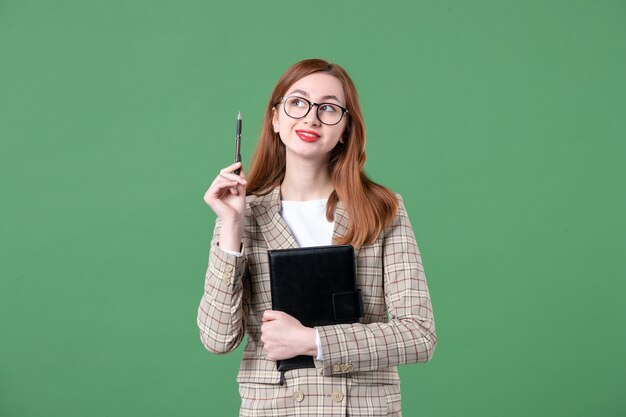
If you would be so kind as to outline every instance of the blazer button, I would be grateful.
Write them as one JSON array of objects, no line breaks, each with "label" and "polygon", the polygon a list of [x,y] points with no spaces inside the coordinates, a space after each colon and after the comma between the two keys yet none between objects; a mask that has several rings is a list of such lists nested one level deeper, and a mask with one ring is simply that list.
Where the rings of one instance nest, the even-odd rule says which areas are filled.
[{"label": "blazer button", "polygon": [[338,403],[342,401],[344,397],[343,393],[341,391],[337,390],[336,390],[332,392],[332,399],[333,401]]},{"label": "blazer button", "polygon": [[225,271],[230,273],[231,272],[235,269],[234,268],[232,265],[226,265],[225,270]]},{"label": "blazer button", "polygon": [[341,370],[341,366],[338,364],[334,364],[333,367],[333,372],[340,372]]},{"label": "blazer button", "polygon": [[353,365],[349,363],[347,364],[346,365],[346,371],[349,372],[353,371]]},{"label": "blazer button", "polygon": [[342,372],[346,372],[347,370],[347,365],[345,364],[341,364],[340,367],[340,371]]},{"label": "blazer button", "polygon": [[303,401],[304,397],[304,393],[302,391],[298,390],[293,393],[293,397],[296,402],[300,402]]}]

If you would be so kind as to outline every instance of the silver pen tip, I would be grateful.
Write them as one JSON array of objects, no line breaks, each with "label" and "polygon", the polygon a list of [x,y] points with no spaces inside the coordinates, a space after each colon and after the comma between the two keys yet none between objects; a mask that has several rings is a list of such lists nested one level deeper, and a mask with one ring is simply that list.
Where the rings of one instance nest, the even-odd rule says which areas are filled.
[{"label": "silver pen tip", "polygon": [[241,120],[242,119],[241,114],[241,113],[239,110],[237,117],[238,120]]}]

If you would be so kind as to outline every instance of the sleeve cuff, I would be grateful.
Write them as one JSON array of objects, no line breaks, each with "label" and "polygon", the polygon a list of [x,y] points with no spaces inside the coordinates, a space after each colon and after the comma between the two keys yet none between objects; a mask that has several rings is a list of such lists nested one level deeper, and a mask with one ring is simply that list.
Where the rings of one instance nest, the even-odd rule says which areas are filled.
[{"label": "sleeve cuff", "polygon": [[323,352],[320,335],[319,336],[319,332],[316,328],[316,339],[317,355],[316,360],[321,361],[323,360]]},{"label": "sleeve cuff", "polygon": [[243,254],[242,252],[238,252],[226,249],[223,249],[221,250],[229,254],[233,255],[237,257],[239,257],[243,256]]},{"label": "sleeve cuff", "polygon": [[243,250],[241,256],[237,256],[219,247],[219,245],[212,246],[209,258],[209,265],[207,273],[222,281],[224,285],[228,286],[235,285],[239,285],[245,268],[245,247]]}]

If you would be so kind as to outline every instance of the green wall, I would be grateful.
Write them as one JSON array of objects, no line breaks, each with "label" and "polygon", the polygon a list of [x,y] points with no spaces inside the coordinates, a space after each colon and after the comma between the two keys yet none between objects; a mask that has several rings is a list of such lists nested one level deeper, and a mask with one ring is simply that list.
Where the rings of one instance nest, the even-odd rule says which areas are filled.
[{"label": "green wall", "polygon": [[360,93],[368,130],[368,175],[404,196],[422,252],[434,306],[439,343],[432,363],[401,367],[404,414],[408,416],[626,416],[626,342],[625,321],[626,175],[626,1],[410,1],[394,2],[334,1],[60,1],[43,2],[3,0],[0,9],[0,416],[236,416],[238,405],[236,374],[241,352],[215,357],[202,348],[194,319],[202,289],[214,216],[201,198],[219,169],[231,160],[236,112],[244,113],[244,159],[247,164],[259,130],[264,107],[275,82],[286,67],[303,58],[323,57],[341,64],[352,74]]}]

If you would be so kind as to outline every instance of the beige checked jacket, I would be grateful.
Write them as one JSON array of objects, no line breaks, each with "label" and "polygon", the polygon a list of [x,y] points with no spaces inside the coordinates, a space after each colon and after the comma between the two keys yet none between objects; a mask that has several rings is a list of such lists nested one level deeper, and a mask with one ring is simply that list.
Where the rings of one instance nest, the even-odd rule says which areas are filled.
[{"label": "beige checked jacket", "polygon": [[[200,303],[197,320],[203,345],[211,352],[222,354],[237,349],[245,334],[247,341],[237,379],[242,400],[240,416],[334,416],[357,415],[362,416],[401,416],[399,380],[396,365],[429,361],[433,354],[436,338],[432,307],[420,255],[402,199],[396,194],[399,204],[397,216],[374,243],[366,245],[355,251],[358,287],[363,292],[364,316],[359,323],[318,327],[323,351],[323,361],[314,360],[316,368],[287,371],[284,385],[279,385],[280,375],[273,360],[268,360],[260,342],[262,313],[271,308],[271,301],[267,250],[298,247],[295,240],[280,214],[281,205],[279,188],[264,196],[247,196],[246,204],[242,256],[237,257],[221,250],[218,245],[220,229],[219,218],[216,224],[211,246],[203,296]],[[335,212],[333,241],[346,232],[348,224],[347,213],[340,201]]]}]

